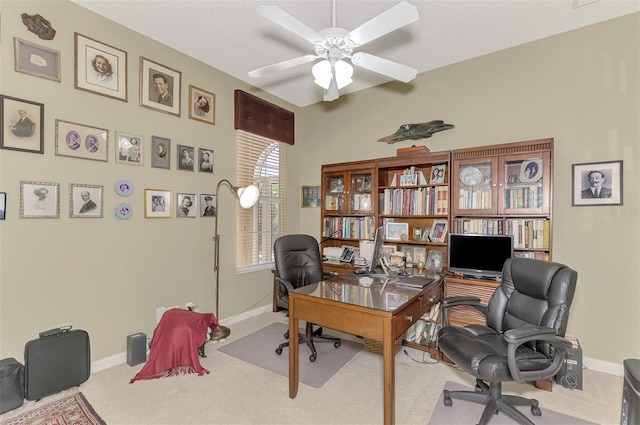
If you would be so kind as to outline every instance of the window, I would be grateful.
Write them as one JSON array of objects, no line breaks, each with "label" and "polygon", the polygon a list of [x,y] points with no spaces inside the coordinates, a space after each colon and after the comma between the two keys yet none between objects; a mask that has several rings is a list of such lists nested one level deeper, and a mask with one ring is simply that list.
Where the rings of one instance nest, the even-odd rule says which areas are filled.
[{"label": "window", "polygon": [[249,209],[244,209],[237,205],[237,252],[236,259],[238,272],[273,267],[273,241],[287,232],[287,168],[286,163],[287,145],[271,139],[244,131],[238,129],[237,184],[242,187],[252,184],[258,185],[260,192],[260,197],[256,205]]}]

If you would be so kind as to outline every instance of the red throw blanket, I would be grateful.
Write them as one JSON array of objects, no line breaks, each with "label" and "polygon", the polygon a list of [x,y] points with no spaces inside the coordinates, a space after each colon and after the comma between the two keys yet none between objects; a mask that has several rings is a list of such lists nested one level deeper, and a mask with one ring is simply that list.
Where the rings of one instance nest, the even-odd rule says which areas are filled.
[{"label": "red throw blanket", "polygon": [[213,331],[217,326],[217,321],[213,313],[200,313],[174,308],[164,313],[153,334],[149,359],[141,370],[129,383],[133,383],[137,380],[142,380],[173,376],[189,373],[196,373],[202,375],[210,372],[201,366],[198,355],[198,349],[207,339],[208,327]]}]

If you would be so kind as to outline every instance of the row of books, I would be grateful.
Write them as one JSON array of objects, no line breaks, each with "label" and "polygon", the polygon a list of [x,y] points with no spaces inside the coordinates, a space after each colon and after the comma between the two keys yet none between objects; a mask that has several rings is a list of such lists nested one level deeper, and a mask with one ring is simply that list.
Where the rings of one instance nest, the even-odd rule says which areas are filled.
[{"label": "row of books", "polygon": [[514,254],[514,255],[519,258],[532,258],[547,261],[551,260],[550,259],[549,253],[544,251],[519,251]]},{"label": "row of books", "polygon": [[365,217],[325,217],[323,220],[323,237],[330,237],[332,236],[347,239],[373,239],[375,235],[375,218],[372,216],[367,216]]},{"label": "row of books", "polygon": [[477,190],[469,189],[459,189],[458,200],[458,204],[460,209],[492,209],[491,201],[491,192],[488,188],[486,189],[475,189]]},{"label": "row of books", "polygon": [[542,188],[535,186],[527,187],[522,187],[510,189],[505,189],[504,196],[505,194],[505,200],[504,202],[505,208],[516,209],[542,208]]},{"label": "row of books", "polygon": [[429,187],[413,189],[390,188],[386,189],[381,193],[380,206],[381,213],[387,215],[408,215],[412,216],[435,215],[447,215],[449,210],[449,199],[448,186],[438,186],[434,187]]},{"label": "row of books", "polygon": [[341,210],[343,209],[344,199],[342,195],[327,195],[325,198],[325,209],[328,210]]},{"label": "row of books", "polygon": [[451,229],[452,233],[502,234],[514,235],[514,249],[549,249],[550,245],[550,221],[544,218],[530,219],[506,219],[503,224],[503,219],[452,219]]},{"label": "row of books", "polygon": [[373,207],[372,206],[372,195],[370,194],[356,193],[351,196],[352,204],[352,210],[363,211],[371,211]]},{"label": "row of books", "polygon": [[503,234],[503,223],[502,219],[453,219],[451,227],[451,233],[466,233],[489,234],[494,234],[499,235]]}]

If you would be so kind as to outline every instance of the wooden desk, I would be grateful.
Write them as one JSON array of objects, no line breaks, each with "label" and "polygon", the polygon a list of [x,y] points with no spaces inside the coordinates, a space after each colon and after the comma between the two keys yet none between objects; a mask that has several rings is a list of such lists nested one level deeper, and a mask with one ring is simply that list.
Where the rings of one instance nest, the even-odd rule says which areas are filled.
[{"label": "wooden desk", "polygon": [[[330,328],[383,342],[384,383],[383,387],[384,399],[384,424],[391,425],[395,420],[395,341],[435,303],[441,299],[443,291],[442,281],[435,282],[422,290],[408,289],[389,283],[383,287],[384,279],[376,278],[370,287],[360,286],[358,275],[344,275],[301,288],[289,293],[289,335],[297,335],[300,319]],[[299,383],[299,344],[297,338],[290,338],[289,359],[289,395],[292,399],[296,397]]]}]

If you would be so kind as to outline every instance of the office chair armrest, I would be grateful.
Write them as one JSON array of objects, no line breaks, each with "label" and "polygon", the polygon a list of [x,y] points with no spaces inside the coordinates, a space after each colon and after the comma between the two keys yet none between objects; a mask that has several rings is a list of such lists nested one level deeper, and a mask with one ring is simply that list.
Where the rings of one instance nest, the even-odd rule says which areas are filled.
[{"label": "office chair armrest", "polygon": [[276,276],[276,280],[283,285],[284,285],[287,290],[287,293],[291,291],[294,291],[295,288],[293,286],[290,282],[284,279],[277,277]]},{"label": "office chair armrest", "polygon": [[468,296],[456,296],[442,299],[441,303],[443,315],[443,322],[444,326],[449,326],[448,309],[452,307],[461,306],[470,306],[476,309],[482,313],[482,314],[486,315],[486,306],[480,304],[480,299],[476,297]]},{"label": "office chair armrest", "polygon": [[[510,373],[514,381],[521,383],[529,382],[546,379],[555,376],[559,371],[565,359],[567,351],[572,345],[570,341],[564,338],[557,336],[555,330],[551,328],[536,326],[527,326],[516,329],[512,329],[505,332],[503,336],[508,345],[508,362]],[[523,344],[532,341],[539,341],[546,342],[554,348],[555,352],[553,360],[551,365],[544,369],[539,370],[525,371],[520,370],[516,361],[516,352],[518,347]]]},{"label": "office chair armrest", "polygon": [[338,274],[339,273],[329,272],[323,272],[323,278],[329,278],[336,277]]}]

